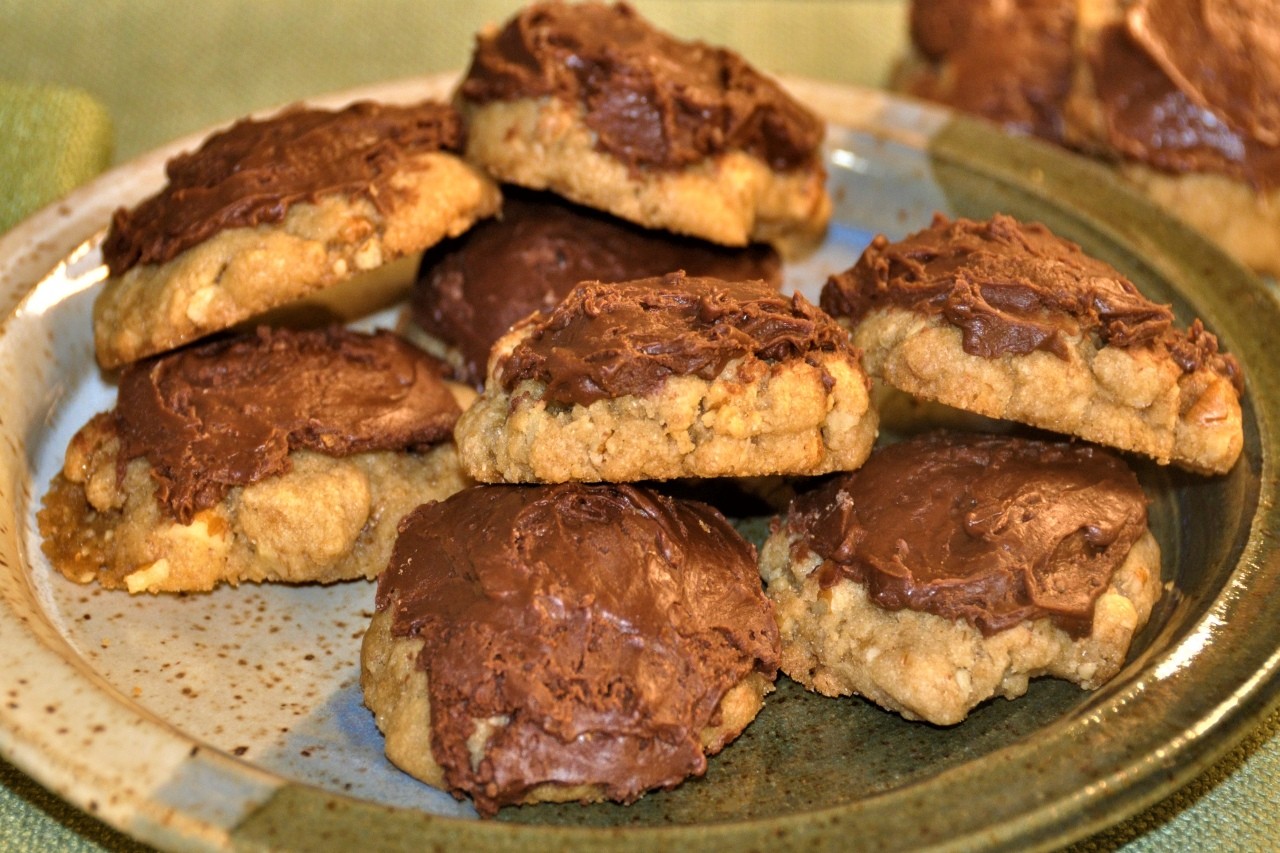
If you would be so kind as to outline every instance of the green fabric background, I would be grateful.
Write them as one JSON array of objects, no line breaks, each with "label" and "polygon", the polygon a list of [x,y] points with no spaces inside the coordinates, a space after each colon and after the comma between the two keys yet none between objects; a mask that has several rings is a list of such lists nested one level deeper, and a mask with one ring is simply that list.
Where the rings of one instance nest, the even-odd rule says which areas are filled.
[{"label": "green fabric background", "polygon": [[[0,232],[114,162],[123,162],[162,143],[281,103],[365,84],[463,67],[476,30],[485,23],[500,21],[521,4],[510,0],[381,0],[365,3],[330,0],[207,0],[199,4],[144,0],[0,0]],[[905,39],[905,4],[899,0],[635,0],[634,5],[654,22],[677,33],[735,47],[764,70],[866,85],[880,85]],[[1280,716],[1274,714],[1239,746],[1184,789],[1125,822],[1076,845],[1075,850],[1266,850],[1280,848]],[[12,766],[0,760],[0,850],[136,850],[144,848],[58,800]]]}]

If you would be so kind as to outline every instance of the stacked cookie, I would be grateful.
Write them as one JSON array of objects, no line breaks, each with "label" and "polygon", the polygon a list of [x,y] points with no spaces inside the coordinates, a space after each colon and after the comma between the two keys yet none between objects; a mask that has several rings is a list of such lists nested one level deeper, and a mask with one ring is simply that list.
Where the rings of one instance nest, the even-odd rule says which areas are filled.
[{"label": "stacked cookie", "polygon": [[376,576],[387,563],[399,518],[420,501],[445,497],[466,483],[450,439],[461,408],[445,382],[445,364],[389,332],[363,334],[336,327],[304,330],[232,328],[460,232],[498,209],[501,194],[492,180],[460,157],[465,131],[456,110],[440,102],[393,106],[362,102],[337,111],[293,108],[272,117],[241,121],[167,164],[168,183],[157,195],[115,215],[102,247],[109,274],[92,312],[99,366],[119,372],[117,408],[94,418],[74,437],[39,518],[45,549],[56,568],[74,580],[140,592],[192,592],[245,581],[323,582]]},{"label": "stacked cookie", "polygon": [[1280,117],[1280,13],[1274,3],[1244,0],[1189,3],[1172,0],[1024,0],[1012,3],[916,0],[911,4],[910,51],[895,74],[894,87],[988,118],[1014,131],[1033,134],[1101,159],[1159,204],[1215,240],[1241,262],[1264,274],[1280,275]]},{"label": "stacked cookie", "polygon": [[777,675],[779,628],[760,584],[754,548],[711,505],[672,497],[652,481],[823,473],[862,462],[876,434],[866,380],[846,333],[811,303],[779,294],[780,258],[821,236],[830,210],[820,156],[821,122],[733,53],[659,33],[624,5],[548,3],[526,9],[501,28],[482,34],[456,99],[468,123],[467,156],[507,186],[503,215],[427,255],[412,297],[405,328],[482,390],[454,434],[475,486],[407,517],[390,566],[379,582],[378,612],[364,642],[362,684],[393,761],[417,777],[471,798],[482,815],[516,803],[609,799],[627,802],[695,775],[756,716]]},{"label": "stacked cookie", "polygon": [[[953,725],[990,696],[1021,696],[1031,678],[1048,673],[1093,689],[1118,673],[1135,632],[1146,622],[1161,590],[1159,548],[1147,528],[1145,496],[1134,474],[1117,455],[1099,446],[1053,440],[943,431],[879,449],[865,466],[793,501],[786,523],[765,544],[760,564],[783,629],[783,671],[820,693],[862,695],[909,718]],[[1198,321],[1188,330],[1176,330],[1169,308],[1150,302],[1117,271],[1040,226],[998,215],[987,221],[951,220],[939,214],[929,227],[895,243],[877,236],[852,268],[827,280],[820,303],[846,326],[865,354],[866,367],[887,389],[1005,423],[1016,421],[1211,474],[1229,471],[1241,453],[1240,368]]]},{"label": "stacked cookie", "polygon": [[133,209],[117,211],[102,247],[110,275],[94,307],[94,336],[99,365],[114,369],[219,331],[407,254],[416,253],[498,211],[500,192],[486,175],[460,158],[466,132],[457,111],[449,105],[429,102],[410,106],[358,103],[336,112],[297,108],[265,120],[244,120],[208,139],[196,152],[180,155],[166,165],[167,187]]},{"label": "stacked cookie", "polygon": [[[77,433],[39,516],[46,554],[67,578],[137,592],[193,592],[245,581],[322,582],[377,577],[376,611],[362,644],[361,687],[395,765],[492,813],[507,805],[573,800],[626,802],[696,775],[757,716],[780,671],[824,695],[858,694],[911,718],[953,725],[987,697],[1021,695],[1032,677],[1054,674],[1093,689],[1115,675],[1161,592],[1159,557],[1138,478],[1109,446],[1210,475],[1229,471],[1241,452],[1240,368],[1198,321],[1185,331],[1118,272],[1043,228],[998,215],[985,222],[942,218],[897,244],[878,236],[854,267],[828,280],[819,305],[779,292],[781,261],[820,238],[829,216],[818,119],[732,52],[660,33],[624,5],[542,3],[481,34],[453,106],[357,104],[337,112],[303,109],[239,123],[171,163],[164,191],[116,217],[102,250],[111,274],[93,311],[99,364],[120,374],[118,404]],[[256,326],[263,313],[400,256],[425,252],[396,333]],[[1084,440],[938,431],[876,449],[883,389]],[[759,553],[712,504],[720,493],[767,478],[795,495]],[[708,501],[675,498],[693,484]]]}]

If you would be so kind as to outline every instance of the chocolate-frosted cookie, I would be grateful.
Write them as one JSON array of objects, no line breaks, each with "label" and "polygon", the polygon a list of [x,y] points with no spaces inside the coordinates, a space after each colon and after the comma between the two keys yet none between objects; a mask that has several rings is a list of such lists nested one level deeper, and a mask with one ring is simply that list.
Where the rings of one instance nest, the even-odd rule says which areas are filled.
[{"label": "chocolate-frosted cookie", "polygon": [[[552,308],[579,282],[589,280],[608,282],[628,281],[682,270],[694,276],[711,276],[733,280],[762,279],[776,285],[781,283],[781,262],[776,252],[762,243],[740,250],[640,227],[595,210],[572,204],[552,194],[505,188],[502,216],[483,221],[455,240],[435,247],[425,257],[411,296],[409,334],[453,364],[459,380],[482,386],[491,347],[512,325],[535,311]],[[414,326],[426,333],[426,341],[413,334]]]},{"label": "chocolate-frosted cookie", "polygon": [[761,591],[753,549],[714,509],[696,502],[678,502],[637,486],[479,486],[415,510],[403,521],[390,564],[378,583],[377,610],[363,642],[361,682],[366,703],[386,737],[386,754],[399,767],[430,784],[470,798],[483,816],[505,805],[555,801],[634,800],[653,788],[669,788],[706,770],[706,756],[717,752],[754,718],[777,673],[778,636],[771,606]]},{"label": "chocolate-frosted cookie", "polygon": [[339,111],[295,107],[263,120],[245,119],[210,137],[196,150],[179,155],[166,164],[167,184],[160,192],[130,209],[117,210],[101,249],[110,275],[94,306],[95,347],[99,363],[108,369],[172,348],[220,330],[460,233],[477,219],[495,213],[501,201],[497,185],[457,155],[466,142],[462,120],[450,105],[428,102],[403,107],[361,101]]},{"label": "chocolate-frosted cookie", "polygon": [[763,281],[737,282],[672,274],[662,277],[606,285],[594,282],[581,283],[555,308],[517,326],[495,346],[485,391],[458,422],[456,437],[465,469],[481,482],[630,481],[687,477],[745,477],[773,474],[808,475],[855,468],[866,458],[877,433],[878,418],[869,405],[868,383],[848,334],[836,322],[798,295],[787,297]]},{"label": "chocolate-frosted cookie", "polygon": [[1231,468],[1243,448],[1241,368],[1233,356],[1219,352],[1217,339],[1197,319],[1187,331],[1175,328],[1170,308],[1149,301],[1119,272],[1038,224],[1024,224],[999,214],[988,221],[950,220],[939,214],[929,227],[895,243],[877,236],[852,269],[828,279],[820,305],[851,328],[868,373],[910,394],[994,418],[1009,419],[1081,437],[1205,473],[1223,473]]},{"label": "chocolate-frosted cookie", "polygon": [[910,50],[895,74],[894,87],[988,118],[1015,132],[1030,133],[1104,159],[1161,205],[1205,233],[1246,264],[1264,273],[1280,274],[1280,58],[1280,12],[1274,3],[1255,0],[1125,0],[1017,0],[1013,3],[965,0],[912,0]]},{"label": "chocolate-frosted cookie", "polygon": [[786,519],[761,549],[761,570],[781,623],[784,673],[824,695],[858,694],[907,717],[947,725],[961,721],[975,705],[995,695],[1012,699],[1025,693],[1030,678],[1048,674],[1094,689],[1115,675],[1123,663],[1134,634],[1146,622],[1161,591],[1159,549],[1147,527],[1147,502],[1137,479],[1118,457],[1092,446],[960,433],[934,433],[877,450],[864,466],[794,500]]},{"label": "chocolate-frosted cookie", "polygon": [[337,328],[304,332],[260,329],[255,333],[215,341],[132,364],[122,372],[116,409],[96,416],[70,441],[62,471],[54,480],[38,516],[44,551],[58,570],[72,580],[135,592],[200,591],[244,581],[327,581],[374,577],[386,564],[399,518],[418,503],[447,496],[467,484],[449,438],[460,410],[441,375],[443,364],[389,332],[364,334]]},{"label": "chocolate-frosted cookie", "polygon": [[814,241],[823,233],[831,211],[819,149],[825,129],[820,120],[731,50],[680,40],[654,28],[626,4],[548,2],[529,5],[501,27],[481,33],[456,100],[469,126],[467,157],[501,180],[529,187],[550,189],[573,200],[635,222],[730,245],[770,241],[786,251]]}]

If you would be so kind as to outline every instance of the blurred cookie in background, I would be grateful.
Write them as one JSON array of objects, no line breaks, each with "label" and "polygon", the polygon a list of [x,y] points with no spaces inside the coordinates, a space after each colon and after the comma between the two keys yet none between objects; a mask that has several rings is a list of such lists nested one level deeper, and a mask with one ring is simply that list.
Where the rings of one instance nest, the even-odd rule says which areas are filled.
[{"label": "blurred cookie in background", "polygon": [[1261,0],[1013,0],[913,0],[910,11],[910,52],[895,71],[893,87],[989,119],[1014,132],[1032,134],[1103,160],[1157,203],[1212,239],[1245,265],[1274,277],[1280,268],[1280,6]]}]

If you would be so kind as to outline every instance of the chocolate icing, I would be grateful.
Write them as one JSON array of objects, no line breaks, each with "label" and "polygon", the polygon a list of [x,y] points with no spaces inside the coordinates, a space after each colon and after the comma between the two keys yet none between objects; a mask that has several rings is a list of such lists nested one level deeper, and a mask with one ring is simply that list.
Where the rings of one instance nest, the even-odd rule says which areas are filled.
[{"label": "chocolate icing", "polygon": [[614,282],[650,277],[679,270],[733,280],[764,279],[777,286],[781,281],[781,262],[775,250],[763,245],[734,249],[636,226],[603,213],[568,203],[554,195],[505,188],[502,217],[486,220],[452,242],[434,248],[424,258],[410,304],[414,321],[434,337],[457,347],[464,359],[459,378],[478,387],[483,384],[491,346],[512,324],[535,311],[554,307],[576,283],[587,280]]},{"label": "chocolate icing", "polygon": [[[389,566],[378,580],[377,609],[392,609],[392,634],[424,641],[416,663],[428,674],[433,753],[450,789],[471,794],[480,813],[491,814],[540,783],[602,785],[610,799],[632,801],[651,788],[672,786],[707,767],[699,732],[718,721],[718,705],[728,689],[756,670],[772,680],[778,666],[779,636],[771,605],[761,591],[753,549],[716,510],[696,502],[677,502],[646,489],[625,485],[566,484],[550,486],[480,486],[415,510],[404,518]],[[467,745],[475,719],[506,718],[485,746],[483,757],[473,769]]]},{"label": "chocolate icing", "polygon": [[533,379],[546,384],[544,398],[555,403],[588,405],[597,400],[650,393],[672,376],[695,375],[711,381],[732,359],[752,357],[769,362],[808,357],[817,352],[855,352],[844,329],[798,294],[788,298],[763,281],[732,282],[674,273],[665,276],[607,285],[592,281],[580,284],[551,312],[531,319],[532,333],[498,364],[498,379],[509,392],[522,380]]},{"label": "chocolate icing", "polygon": [[[1084,59],[1091,71],[1107,143],[1118,154],[1166,172],[1204,172],[1224,174],[1266,191],[1280,186],[1280,6],[1256,0],[1137,0],[1127,5],[1124,17],[1102,27]],[[998,122],[1008,129],[1087,149],[1091,144],[1071,132],[1063,112],[1070,97],[1076,63],[1077,7],[1075,0],[979,0],[912,0],[910,26],[913,45],[930,66],[930,73],[911,75],[907,87],[910,92]]]},{"label": "chocolate icing", "polygon": [[[1118,23],[1103,29],[1089,58],[1109,144],[1126,156],[1167,172],[1208,172],[1225,174],[1266,191],[1280,186],[1280,148],[1249,132],[1251,127],[1269,139],[1274,131],[1257,120],[1234,122],[1228,110],[1237,112],[1263,88],[1264,84],[1251,85],[1242,79],[1232,98],[1224,94],[1231,84],[1224,79],[1216,87],[1181,89],[1134,39],[1124,25]],[[1179,57],[1185,63],[1198,61],[1202,51],[1216,57],[1230,48],[1202,43],[1203,33],[1195,32],[1196,43],[1190,57]],[[1211,95],[1229,98],[1225,107],[1206,99]],[[1265,53],[1259,57],[1259,65],[1266,67]],[[1172,54],[1173,43],[1161,53]],[[1272,34],[1280,39],[1280,27]]]},{"label": "chocolate icing", "polygon": [[859,471],[842,475],[793,502],[787,524],[802,557],[806,548],[823,559],[818,579],[825,588],[845,577],[866,586],[870,599],[887,610],[911,609],[971,623],[987,637],[1031,619],[1046,618],[1076,637],[1090,634],[1095,602],[1146,527],[1146,499],[1136,477],[1118,457],[1089,445],[1045,442],[1008,437],[936,433],[878,449]]},{"label": "chocolate icing", "polygon": [[180,523],[189,523],[196,512],[218,503],[232,487],[247,485],[288,470],[290,450],[307,449],[337,457],[369,451],[424,447],[449,437],[461,410],[440,377],[443,367],[438,361],[389,332],[359,333],[336,327],[324,330],[294,331],[261,327],[254,333],[219,340],[135,363],[122,372],[114,417],[119,438],[121,475],[128,460],[144,456],[151,463],[158,499]]},{"label": "chocolate icing", "polygon": [[1272,0],[1138,0],[1128,9],[1127,22],[1130,35],[1183,93],[1200,106],[1216,111],[1227,123],[1268,146],[1280,145],[1280,7]]},{"label": "chocolate icing", "polygon": [[461,150],[464,140],[462,121],[450,105],[428,102],[403,107],[359,101],[338,112],[295,107],[265,120],[245,119],[210,137],[197,150],[178,155],[166,164],[167,186],[131,210],[117,209],[101,250],[111,275],[120,276],[136,265],[163,263],[225,229],[281,222],[292,205],[338,194],[368,198],[381,211],[409,191],[391,183],[407,160],[428,152]]},{"label": "chocolate icing", "polygon": [[627,4],[547,2],[526,7],[499,30],[481,34],[459,93],[468,101],[483,102],[553,96],[570,104],[581,104],[587,126],[598,136],[598,147],[632,168],[681,168],[729,150],[746,150],[779,170],[816,166],[818,149],[824,133],[823,123],[773,81],[756,71],[736,53],[696,41],[681,41],[654,28]]},{"label": "chocolate icing", "polygon": [[1185,373],[1208,367],[1230,380],[1242,391],[1244,378],[1235,357],[1219,352],[1217,339],[1197,320],[1187,332],[1174,329],[1171,309],[1144,298],[1135,285],[1107,263],[1086,255],[1078,245],[1058,237],[1038,222],[1023,224],[1002,213],[982,222],[936,214],[930,226],[895,243],[878,234],[853,267],[828,279],[819,301],[824,310],[857,324],[872,310],[895,306],[939,317],[961,330],[963,351],[986,358],[1044,350],[1066,359],[1071,335],[1092,335],[1100,344],[1121,347],[1149,347],[1169,352]]},{"label": "chocolate icing", "polygon": [[[1012,3],[987,0],[913,0],[910,12],[910,35],[919,52],[934,65],[934,73],[912,77],[910,93],[997,121],[1009,129],[1061,142],[1063,135],[1063,109],[1072,84],[1076,19],[1075,3],[1058,0],[1016,0]],[[946,62],[946,71],[938,67]]]}]

